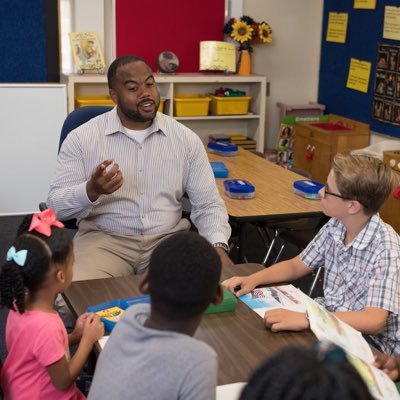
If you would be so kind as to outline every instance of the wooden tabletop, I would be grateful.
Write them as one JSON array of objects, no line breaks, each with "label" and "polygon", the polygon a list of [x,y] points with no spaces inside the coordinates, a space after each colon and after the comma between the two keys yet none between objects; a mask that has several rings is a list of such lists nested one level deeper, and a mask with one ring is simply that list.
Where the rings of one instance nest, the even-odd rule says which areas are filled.
[{"label": "wooden tabletop", "polygon": [[296,180],[307,179],[301,176],[264,159],[245,149],[239,148],[238,155],[233,157],[223,156],[213,153],[208,153],[209,162],[223,162],[229,171],[229,175],[227,179],[245,179],[251,182],[255,187],[255,197],[252,199],[232,199],[225,194],[223,183],[224,179],[218,178],[216,180],[219,191],[225,202],[228,213],[231,219],[235,220],[258,221],[267,220],[273,218],[284,219],[323,215],[321,206],[319,200],[309,200],[295,194],[293,190],[293,184]]},{"label": "wooden tabletop", "polygon": [[[195,335],[196,338],[203,340],[215,349],[219,358],[218,385],[247,381],[253,370],[265,359],[280,349],[292,345],[310,345],[315,338],[311,332],[292,332],[272,333],[265,328],[263,319],[241,302],[238,301],[235,311],[230,312],[205,315]],[[138,285],[142,277],[133,275],[126,277],[102,279],[73,282],[64,294],[67,304],[76,315],[83,313],[87,307],[115,299],[122,299],[142,295],[138,289]],[[246,275],[264,268],[261,264],[241,264],[223,268],[222,280],[235,275]]]}]

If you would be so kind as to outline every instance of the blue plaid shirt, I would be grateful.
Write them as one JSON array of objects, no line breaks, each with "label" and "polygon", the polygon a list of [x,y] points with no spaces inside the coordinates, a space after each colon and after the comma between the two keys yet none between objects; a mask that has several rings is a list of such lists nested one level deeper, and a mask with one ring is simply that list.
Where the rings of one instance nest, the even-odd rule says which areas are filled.
[{"label": "blue plaid shirt", "polygon": [[324,291],[324,297],[315,300],[329,311],[357,311],[369,307],[381,308],[389,311],[389,315],[386,325],[381,333],[373,338],[382,351],[392,354],[400,354],[400,323],[399,319],[400,303],[399,299],[400,269],[400,237],[391,226],[383,222],[376,213],[364,228],[350,244],[345,245],[344,241],[346,230],[342,222],[333,218],[323,227],[314,239],[300,255],[301,260],[312,269],[323,267],[325,271],[323,287]]}]

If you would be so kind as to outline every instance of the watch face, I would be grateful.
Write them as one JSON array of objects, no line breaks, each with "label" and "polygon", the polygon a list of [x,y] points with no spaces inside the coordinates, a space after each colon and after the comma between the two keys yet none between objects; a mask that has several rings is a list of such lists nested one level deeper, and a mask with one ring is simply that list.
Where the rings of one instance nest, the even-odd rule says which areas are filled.
[{"label": "watch face", "polygon": [[179,65],[179,60],[178,58],[173,52],[169,51],[163,51],[159,56],[157,60],[157,64],[158,68],[161,72],[168,73],[172,73],[176,71],[178,69]]}]

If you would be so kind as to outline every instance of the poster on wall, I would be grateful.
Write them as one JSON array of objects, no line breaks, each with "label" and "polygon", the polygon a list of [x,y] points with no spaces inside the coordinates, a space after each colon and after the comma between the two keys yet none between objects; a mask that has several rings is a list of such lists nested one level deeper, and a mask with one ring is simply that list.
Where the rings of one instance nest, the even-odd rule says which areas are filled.
[{"label": "poster on wall", "polygon": [[399,59],[400,55],[400,46],[380,44],[382,45],[378,45],[378,52],[375,77],[373,105],[373,117],[378,120],[395,125],[400,125],[400,63]]}]

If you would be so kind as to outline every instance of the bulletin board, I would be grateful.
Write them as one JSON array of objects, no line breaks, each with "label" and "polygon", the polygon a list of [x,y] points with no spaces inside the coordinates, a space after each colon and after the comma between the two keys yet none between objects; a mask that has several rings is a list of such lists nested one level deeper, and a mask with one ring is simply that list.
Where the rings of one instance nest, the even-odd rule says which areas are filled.
[{"label": "bulletin board", "polygon": [[2,62],[0,70],[0,82],[60,82],[58,20],[58,1],[52,0],[1,0],[0,53],[2,57]]},{"label": "bulletin board", "polygon": [[172,0],[168,1],[158,0],[145,2],[136,0],[117,0],[116,5],[116,50],[117,56],[132,54],[143,58],[148,61],[153,70],[157,72],[156,60],[161,51],[171,51],[178,56],[181,65],[176,72],[199,72],[199,61],[200,41],[222,41],[224,37],[223,33],[225,4],[225,0],[212,0],[192,1]]},{"label": "bulletin board", "polygon": [[[399,7],[400,3],[395,0],[376,0],[376,9],[354,9],[354,0],[324,0],[324,6],[319,87],[318,102],[326,105],[326,112],[342,115],[369,124],[372,131],[400,138],[400,127],[373,118],[374,88],[379,45],[385,45],[400,46],[400,41],[383,39],[383,31],[385,6],[392,6]],[[367,93],[360,92],[346,87],[351,59],[356,59],[371,62],[371,73]],[[348,22],[346,40],[344,44],[326,41],[329,13],[348,13]]]}]

